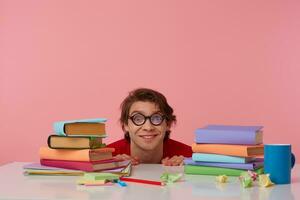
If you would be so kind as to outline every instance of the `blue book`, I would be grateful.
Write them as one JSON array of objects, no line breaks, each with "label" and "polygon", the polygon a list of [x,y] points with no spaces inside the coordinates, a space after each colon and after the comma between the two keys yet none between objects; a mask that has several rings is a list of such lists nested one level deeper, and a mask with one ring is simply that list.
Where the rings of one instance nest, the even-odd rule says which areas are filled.
[{"label": "blue book", "polygon": [[219,154],[215,154],[199,153],[193,153],[192,157],[193,161],[210,162],[214,162],[231,163],[247,163],[252,161],[255,159],[252,157],[245,157],[231,156]]},{"label": "blue book", "polygon": [[211,143],[220,144],[238,144],[253,145],[262,144],[263,142],[263,134],[262,130],[263,126],[243,126],[223,125],[209,125],[202,128],[200,128],[196,129],[195,134],[196,135],[195,142],[198,143],[206,143],[213,144]]},{"label": "blue book", "polygon": [[209,162],[205,162],[193,161],[192,158],[185,158],[184,163],[186,165],[204,166],[215,167],[228,168],[237,169],[254,170],[258,169],[259,168],[263,167],[264,163],[262,160],[255,160],[254,162],[248,163],[225,163]]},{"label": "blue book", "polygon": [[[97,137],[106,137],[105,130],[105,124],[104,124],[107,120],[104,118],[94,118],[92,119],[86,119],[72,120],[55,122],[53,125],[54,132],[58,135],[69,136],[76,135],[77,136],[85,136],[89,135]],[[70,133],[67,132],[66,127],[70,125],[75,125],[73,124],[77,125],[75,127],[75,135],[74,133],[73,129],[72,131],[73,133],[70,132]],[[96,124],[96,128],[95,127],[89,127],[89,124]],[[79,133],[76,133],[76,129],[80,130],[79,131]],[[92,129],[96,129],[96,132],[97,133],[93,133],[95,130]],[[88,132],[90,131],[91,133]]]}]

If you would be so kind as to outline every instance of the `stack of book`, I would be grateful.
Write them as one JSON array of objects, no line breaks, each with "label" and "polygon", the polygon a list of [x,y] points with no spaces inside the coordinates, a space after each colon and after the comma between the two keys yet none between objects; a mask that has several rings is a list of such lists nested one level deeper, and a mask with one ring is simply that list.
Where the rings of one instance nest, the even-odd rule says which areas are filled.
[{"label": "stack of book", "polygon": [[199,128],[195,132],[196,137],[195,142],[192,146],[193,153],[192,158],[187,158],[184,160],[185,164],[185,173],[188,174],[213,175],[219,175],[238,176],[243,172],[249,170],[261,173],[263,165],[263,155],[264,151],[263,142],[263,135],[262,126],[240,126],[218,125],[208,125],[203,128]]},{"label": "stack of book", "polygon": [[62,121],[54,123],[54,132],[57,134],[50,135],[47,142],[49,146],[41,147],[39,152],[40,160],[40,164],[43,166],[55,167],[60,168],[75,170],[87,171],[87,172],[108,170],[113,169],[124,168],[128,166],[129,162],[115,159],[112,155],[114,148],[107,148],[102,140],[106,137],[105,125],[106,119],[100,118],[95,119],[90,119],[67,121]]}]

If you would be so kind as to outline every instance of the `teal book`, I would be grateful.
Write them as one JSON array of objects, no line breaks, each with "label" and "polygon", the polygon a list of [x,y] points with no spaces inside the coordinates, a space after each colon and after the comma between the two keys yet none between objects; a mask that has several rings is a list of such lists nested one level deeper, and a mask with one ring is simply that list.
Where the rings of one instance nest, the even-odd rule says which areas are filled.
[{"label": "teal book", "polygon": [[193,161],[208,162],[213,162],[230,163],[248,163],[255,160],[251,157],[244,157],[232,156],[219,154],[215,154],[199,153],[193,153],[192,158]]},{"label": "teal book", "polygon": [[[246,171],[248,170],[237,169],[225,168],[217,167],[199,166],[190,165],[186,165],[185,164],[184,169],[185,174],[202,175],[213,175],[217,176],[221,175],[234,176],[240,176],[241,173]],[[263,168],[258,168],[260,169],[255,170],[256,173],[261,174],[263,173]]]},{"label": "teal book", "polygon": [[108,121],[104,118],[95,118],[91,119],[83,119],[75,120],[63,121],[55,122],[53,125],[54,132],[58,135],[69,136],[87,136],[102,137],[106,137],[105,128],[105,122]]}]

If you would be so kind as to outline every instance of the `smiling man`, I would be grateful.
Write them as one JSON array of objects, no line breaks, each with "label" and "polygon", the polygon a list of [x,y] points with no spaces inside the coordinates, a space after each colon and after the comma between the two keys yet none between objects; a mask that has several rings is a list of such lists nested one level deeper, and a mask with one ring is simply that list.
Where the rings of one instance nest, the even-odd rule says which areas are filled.
[{"label": "smiling man", "polygon": [[129,94],[124,100],[121,105],[121,115],[120,120],[125,138],[108,145],[108,147],[113,147],[117,150],[113,153],[117,158],[124,159],[132,159],[133,164],[144,163],[161,163],[165,165],[182,165],[184,157],[192,157],[192,152],[191,147],[180,142],[170,139],[170,128],[176,121],[176,117],[173,113],[173,109],[167,102],[166,98],[160,93],[151,89],[139,88],[129,93]]}]

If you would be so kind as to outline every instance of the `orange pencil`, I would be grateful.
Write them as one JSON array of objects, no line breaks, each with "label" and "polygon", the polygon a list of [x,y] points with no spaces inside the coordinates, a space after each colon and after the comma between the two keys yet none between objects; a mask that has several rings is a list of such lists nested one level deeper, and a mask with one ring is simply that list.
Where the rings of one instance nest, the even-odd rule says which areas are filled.
[{"label": "orange pencil", "polygon": [[146,184],[155,185],[164,186],[165,184],[165,183],[158,181],[146,180],[142,179],[128,178],[124,177],[120,177],[120,180],[123,181],[128,182],[132,182]]}]

